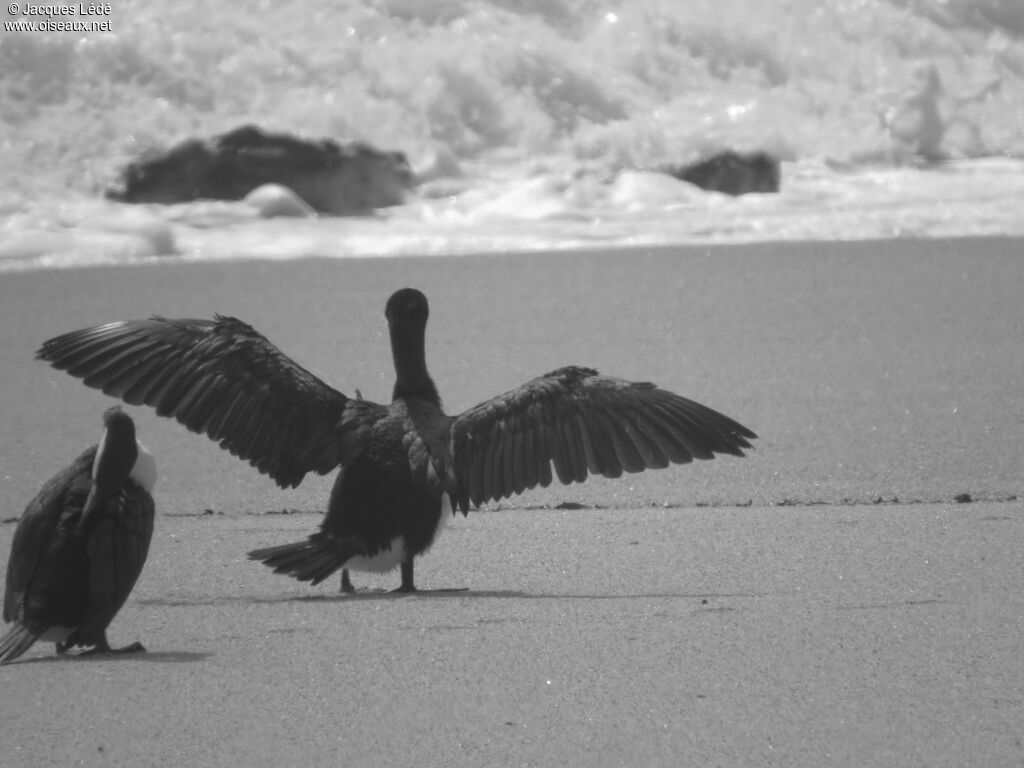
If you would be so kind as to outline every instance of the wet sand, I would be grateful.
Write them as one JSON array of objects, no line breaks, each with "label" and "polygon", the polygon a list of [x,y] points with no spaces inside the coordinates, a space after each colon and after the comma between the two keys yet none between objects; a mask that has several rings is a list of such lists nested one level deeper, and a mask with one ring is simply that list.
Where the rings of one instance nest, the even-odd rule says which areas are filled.
[{"label": "wet sand", "polygon": [[[314,478],[288,493],[206,440],[142,409],[130,409],[160,466],[157,532],[141,582],[110,630],[113,643],[143,640],[150,653],[131,659],[57,659],[42,645],[1,671],[2,765],[165,765],[1017,765],[1024,759],[1024,502],[1024,354],[1024,267],[1021,240],[991,240],[748,246],[488,257],[155,266],[4,275],[0,281],[0,500],[3,518],[15,517],[43,480],[97,436],[105,397],[31,359],[40,341],[71,328],[128,317],[236,315],[255,325],[291,356],[343,391],[386,400],[392,380],[382,304],[397,286],[418,285],[432,301],[427,359],[451,413],[567,362],[661,384],[726,412],[762,435],[750,456],[534,492],[455,520],[417,567],[420,587],[468,589],[395,598],[381,593],[399,578],[357,576],[367,593],[339,599],[335,580],[312,590],[244,559],[245,550],[301,537],[316,527],[331,479]],[[0,551],[7,554],[14,525],[0,525]]]}]

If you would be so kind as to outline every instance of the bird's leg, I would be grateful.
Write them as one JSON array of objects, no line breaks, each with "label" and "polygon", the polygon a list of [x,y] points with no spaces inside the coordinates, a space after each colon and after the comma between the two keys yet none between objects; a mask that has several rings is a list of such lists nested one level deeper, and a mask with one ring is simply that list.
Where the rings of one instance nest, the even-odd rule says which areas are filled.
[{"label": "bird's leg", "polygon": [[348,594],[353,593],[356,591],[351,582],[348,569],[342,569],[340,589],[340,592]]},{"label": "bird's leg", "polygon": [[410,556],[407,560],[403,560],[400,565],[401,573],[401,585],[392,592],[399,593],[410,593],[418,591],[414,585],[413,570],[413,558]]}]

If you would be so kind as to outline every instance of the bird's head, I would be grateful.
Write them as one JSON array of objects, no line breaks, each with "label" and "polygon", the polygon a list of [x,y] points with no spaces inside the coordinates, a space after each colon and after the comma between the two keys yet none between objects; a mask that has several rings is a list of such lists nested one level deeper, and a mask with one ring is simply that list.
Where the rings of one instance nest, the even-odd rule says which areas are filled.
[{"label": "bird's head", "polygon": [[425,295],[419,290],[412,288],[403,288],[392,294],[387,303],[385,313],[389,326],[403,326],[411,324],[425,325],[429,314],[429,307]]}]

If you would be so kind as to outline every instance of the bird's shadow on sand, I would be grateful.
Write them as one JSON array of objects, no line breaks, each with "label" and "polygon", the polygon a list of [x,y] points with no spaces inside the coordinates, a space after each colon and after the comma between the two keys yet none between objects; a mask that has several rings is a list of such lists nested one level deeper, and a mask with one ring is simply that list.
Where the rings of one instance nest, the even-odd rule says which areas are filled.
[{"label": "bird's shadow on sand", "polygon": [[335,602],[412,599],[424,598],[431,599],[457,598],[472,599],[574,600],[616,600],[661,599],[705,600],[715,598],[760,597],[765,595],[753,593],[726,593],[720,594],[698,593],[636,593],[632,594],[542,593],[530,593],[521,591],[509,590],[430,589],[411,593],[399,593],[377,590],[360,590],[355,593],[343,594],[339,593],[319,595],[284,596],[266,599],[254,598],[258,602],[299,601],[322,601]]},{"label": "bird's shadow on sand", "polygon": [[204,661],[214,654],[201,652],[179,651],[147,651],[134,653],[116,654],[88,654],[69,652],[65,654],[55,654],[35,657],[21,658],[9,665],[18,666],[34,664],[59,663],[85,663],[105,661],[141,661],[163,663],[183,663]]},{"label": "bird's shadow on sand", "polygon": [[155,651],[135,654],[132,657],[140,661],[163,663],[187,663],[203,661],[214,655],[212,653],[204,652],[178,651]]},{"label": "bird's shadow on sand", "polygon": [[256,604],[274,604],[294,602],[338,602],[391,601],[429,599],[465,599],[470,600],[491,599],[540,600],[636,600],[659,599],[696,600],[705,603],[710,600],[728,598],[753,598],[766,597],[769,593],[744,592],[728,593],[672,593],[668,592],[621,594],[555,593],[534,593],[512,590],[472,590],[465,588],[448,589],[422,589],[412,593],[403,593],[374,589],[361,589],[354,593],[332,593],[299,595],[291,594],[267,596],[248,595],[217,597],[198,596],[193,598],[177,597],[143,599],[136,602],[143,605],[180,607],[221,605],[227,603],[240,602]]}]

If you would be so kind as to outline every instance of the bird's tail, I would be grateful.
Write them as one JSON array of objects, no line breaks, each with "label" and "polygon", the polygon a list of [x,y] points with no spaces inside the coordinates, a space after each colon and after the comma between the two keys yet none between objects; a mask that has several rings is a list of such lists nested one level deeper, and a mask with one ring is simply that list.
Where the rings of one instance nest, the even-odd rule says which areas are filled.
[{"label": "bird's tail", "polygon": [[344,567],[345,563],[356,553],[353,547],[321,533],[317,533],[304,540],[287,544],[254,550],[248,553],[248,558],[260,561],[278,573],[287,574],[301,581],[308,581],[314,586],[332,575],[336,571]]},{"label": "bird's tail", "polygon": [[20,622],[16,622],[0,641],[0,664],[5,664],[15,660],[33,645],[39,635],[32,632]]}]

